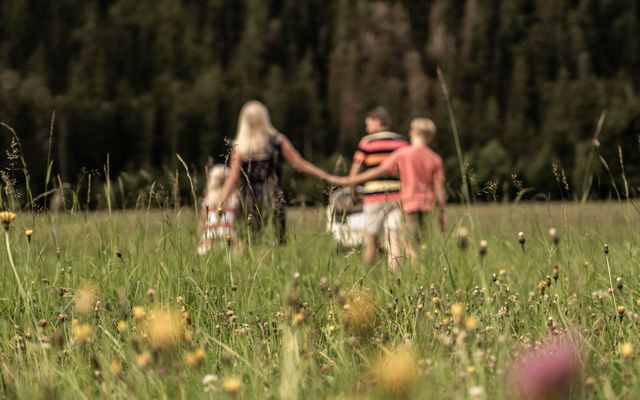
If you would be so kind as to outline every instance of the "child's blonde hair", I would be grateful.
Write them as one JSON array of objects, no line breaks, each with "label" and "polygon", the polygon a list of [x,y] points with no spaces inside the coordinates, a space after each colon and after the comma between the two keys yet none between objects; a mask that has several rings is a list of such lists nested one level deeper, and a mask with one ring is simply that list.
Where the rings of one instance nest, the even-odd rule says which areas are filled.
[{"label": "child's blonde hair", "polygon": [[216,164],[208,170],[207,178],[206,191],[206,195],[211,203],[217,204],[219,200],[222,193],[222,189],[225,181],[228,175],[228,168],[224,165],[220,164]]},{"label": "child's blonde hair", "polygon": [[277,132],[272,125],[267,107],[263,103],[253,100],[246,103],[241,109],[238,121],[237,134],[234,142],[235,148],[241,159],[245,161],[266,159],[273,148],[270,141],[271,136]]},{"label": "child's blonde hair", "polygon": [[429,142],[433,139],[435,135],[437,130],[435,124],[431,119],[425,118],[416,118],[411,121],[410,129],[422,137],[428,142]]}]

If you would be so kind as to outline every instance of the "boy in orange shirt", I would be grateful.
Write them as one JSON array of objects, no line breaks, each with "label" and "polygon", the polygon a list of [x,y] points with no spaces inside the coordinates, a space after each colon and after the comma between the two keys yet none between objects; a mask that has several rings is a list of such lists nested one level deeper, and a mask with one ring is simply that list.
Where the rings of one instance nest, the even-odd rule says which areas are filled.
[{"label": "boy in orange shirt", "polygon": [[[386,174],[399,174],[400,180],[400,200],[408,227],[408,232],[414,237],[424,225],[425,215],[432,212],[437,204],[439,211],[439,229],[444,230],[444,213],[446,200],[445,196],[443,167],[441,157],[428,147],[436,132],[435,124],[430,119],[422,118],[412,120],[409,134],[412,146],[406,146],[395,151],[378,166],[363,173],[349,177],[330,177],[329,182],[338,186],[349,186],[361,184]],[[415,250],[407,242],[407,250],[412,258],[415,258]],[[397,266],[389,266],[395,270]]]}]

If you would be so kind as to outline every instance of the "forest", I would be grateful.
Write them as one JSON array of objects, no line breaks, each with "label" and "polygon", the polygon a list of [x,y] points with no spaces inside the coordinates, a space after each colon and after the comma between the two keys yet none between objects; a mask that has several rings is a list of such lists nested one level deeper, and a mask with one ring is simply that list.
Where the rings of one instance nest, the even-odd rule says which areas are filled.
[{"label": "forest", "polygon": [[[93,0],[0,0],[0,146],[11,156],[2,162],[2,187],[24,184],[24,169],[28,168],[31,190],[36,194],[55,186],[84,187],[106,175],[119,184],[124,195],[163,182],[182,171],[181,158],[198,184],[208,162],[224,162],[242,104],[250,99],[260,99],[269,107],[274,126],[286,135],[305,157],[332,171],[346,173],[359,138],[364,134],[364,115],[378,104],[390,110],[395,131],[406,133],[411,117],[432,117],[439,129],[432,147],[444,157],[450,200],[460,199],[461,163],[476,200],[529,199],[576,199],[588,192],[591,199],[625,199],[640,193],[640,0],[398,0],[376,1],[354,0]],[[322,200],[322,185],[287,172],[291,202]],[[463,159],[457,158],[452,121],[457,125]],[[450,97],[451,115],[443,91],[446,86]]]}]

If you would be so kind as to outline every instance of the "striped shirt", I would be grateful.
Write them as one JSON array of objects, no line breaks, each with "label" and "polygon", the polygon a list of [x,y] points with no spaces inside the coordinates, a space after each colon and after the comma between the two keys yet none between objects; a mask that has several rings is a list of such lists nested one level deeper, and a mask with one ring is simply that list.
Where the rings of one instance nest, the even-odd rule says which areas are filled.
[{"label": "striped shirt", "polygon": [[[395,150],[406,146],[410,143],[407,138],[399,134],[388,131],[382,131],[367,135],[360,140],[357,150],[354,155],[354,161],[362,163],[365,171],[378,166]],[[368,182],[364,186],[364,203],[373,203],[383,201],[395,201],[399,200],[400,182],[397,175],[386,175]]]}]

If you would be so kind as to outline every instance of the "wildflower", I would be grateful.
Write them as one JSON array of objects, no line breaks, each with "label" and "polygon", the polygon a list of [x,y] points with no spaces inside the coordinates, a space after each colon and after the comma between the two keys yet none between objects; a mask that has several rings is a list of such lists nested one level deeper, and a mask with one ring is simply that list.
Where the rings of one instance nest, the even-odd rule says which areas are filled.
[{"label": "wildflower", "polygon": [[90,338],[92,334],[92,326],[86,323],[79,324],[81,323],[77,323],[72,326],[73,332],[75,337],[79,343],[83,343],[87,342]]},{"label": "wildflower", "polygon": [[191,367],[195,367],[201,365],[205,359],[206,353],[203,348],[196,348],[196,349],[192,351],[185,354],[184,358],[185,364],[186,364]]},{"label": "wildflower", "polygon": [[451,306],[451,314],[453,318],[456,322],[459,322],[463,317],[465,312],[465,308],[464,304],[456,303]]},{"label": "wildflower", "polygon": [[539,346],[532,349],[514,362],[510,369],[510,380],[515,393],[510,398],[542,399],[573,398],[570,394],[575,394],[575,390],[579,390],[579,385],[576,385],[582,374],[582,368],[578,351],[572,341],[566,339],[556,339],[543,343]]},{"label": "wildflower", "polygon": [[123,320],[119,320],[116,326],[118,331],[121,333],[125,333],[128,327],[128,326],[127,322]]},{"label": "wildflower", "polygon": [[365,288],[358,288],[350,291],[346,298],[347,303],[343,307],[343,322],[346,327],[355,333],[362,334],[366,333],[373,329],[377,316],[377,312],[375,300],[373,296],[369,290]]},{"label": "wildflower", "polygon": [[604,246],[604,251],[605,255],[608,255],[609,251],[609,247],[608,244],[605,243]]},{"label": "wildflower", "polygon": [[622,319],[624,317],[625,311],[625,307],[621,305],[617,307],[617,310],[619,318]]},{"label": "wildflower", "polygon": [[467,248],[468,242],[469,233],[468,228],[464,227],[460,227],[457,231],[457,240],[459,248],[463,250]]},{"label": "wildflower", "polygon": [[40,319],[38,323],[38,325],[42,328],[46,327],[47,323],[47,320],[43,319]]},{"label": "wildflower", "polygon": [[559,269],[558,265],[554,265],[553,267],[553,271],[552,276],[555,282],[556,280],[556,283],[559,277]]},{"label": "wildflower", "polygon": [[229,377],[224,380],[223,384],[223,388],[224,392],[231,394],[235,394],[239,392],[242,388],[242,382],[240,378],[236,377]]},{"label": "wildflower", "polygon": [[145,352],[137,356],[136,361],[137,365],[142,368],[144,368],[148,366],[152,361],[152,357],[150,353],[149,352]]},{"label": "wildflower", "polygon": [[31,239],[33,234],[33,230],[31,229],[26,229],[25,232],[25,236],[26,236],[29,243],[31,242]]},{"label": "wildflower", "polygon": [[16,214],[12,212],[8,211],[4,211],[0,212],[0,221],[4,226],[6,232],[9,228],[10,224],[15,220],[16,216]]},{"label": "wildflower", "polygon": [[202,384],[205,386],[204,391],[207,392],[215,390],[215,384],[216,384],[218,380],[218,375],[208,374],[204,376],[202,380]]},{"label": "wildflower", "polygon": [[546,281],[540,281],[537,287],[540,291],[540,294],[543,295],[544,295],[546,287]]},{"label": "wildflower", "polygon": [[487,244],[488,244],[486,240],[481,240],[479,246],[479,254],[482,258],[485,254],[486,256],[487,248]]},{"label": "wildflower", "polygon": [[469,316],[471,317],[467,317],[464,322],[465,328],[467,331],[471,331],[476,329],[478,324],[478,318],[474,316]]},{"label": "wildflower", "polygon": [[136,320],[140,321],[144,319],[146,315],[144,308],[141,306],[134,306],[132,310],[133,315]]},{"label": "wildflower", "polygon": [[372,373],[375,383],[382,391],[391,396],[396,398],[403,397],[409,394],[417,381],[418,377],[417,373],[418,367],[418,362],[416,356],[410,347],[402,346],[389,351],[381,356],[373,365]]},{"label": "wildflower", "polygon": [[625,342],[620,345],[619,349],[620,355],[624,358],[628,358],[632,357],[634,352],[634,348],[632,344],[628,342]]},{"label": "wildflower", "polygon": [[87,314],[95,309],[95,306],[97,302],[97,289],[91,285],[87,285],[76,292],[74,299],[76,310],[79,314]]},{"label": "wildflower", "polygon": [[150,343],[153,348],[159,350],[169,348],[174,346],[183,338],[184,322],[180,315],[173,310],[160,308],[153,311],[145,326],[147,335]]},{"label": "wildflower", "polygon": [[152,288],[149,288],[146,293],[148,297],[149,297],[152,301],[156,294],[156,290]]},{"label": "wildflower", "polygon": [[302,313],[295,313],[297,314],[293,315],[292,320],[293,325],[299,325],[303,323],[305,319],[305,315]]},{"label": "wildflower", "polygon": [[481,386],[472,386],[468,388],[468,393],[469,399],[474,400],[484,400],[486,397],[484,388]]},{"label": "wildflower", "polygon": [[183,303],[184,301],[184,297],[182,296],[177,296],[176,298],[176,302],[179,304]]},{"label": "wildflower", "polygon": [[112,372],[115,376],[119,376],[122,374],[123,368],[122,363],[118,360],[114,360],[110,365],[110,367]]}]

